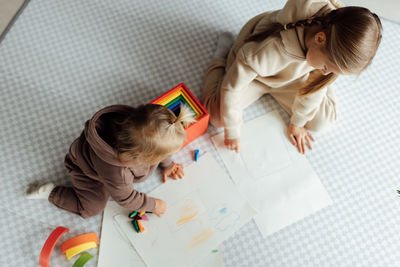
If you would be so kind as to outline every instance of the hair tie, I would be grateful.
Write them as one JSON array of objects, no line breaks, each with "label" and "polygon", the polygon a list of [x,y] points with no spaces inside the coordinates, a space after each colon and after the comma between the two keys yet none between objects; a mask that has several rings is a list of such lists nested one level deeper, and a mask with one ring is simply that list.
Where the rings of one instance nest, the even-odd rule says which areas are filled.
[{"label": "hair tie", "polygon": [[283,26],[284,30],[287,30],[287,24],[284,24]]}]

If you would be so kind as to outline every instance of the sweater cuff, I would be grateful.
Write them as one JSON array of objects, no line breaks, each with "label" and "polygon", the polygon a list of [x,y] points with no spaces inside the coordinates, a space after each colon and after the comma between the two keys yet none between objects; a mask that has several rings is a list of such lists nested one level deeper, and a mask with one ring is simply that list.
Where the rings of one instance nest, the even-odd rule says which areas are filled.
[{"label": "sweater cuff", "polygon": [[224,129],[224,133],[225,139],[236,139],[240,138],[240,127],[225,127]]},{"label": "sweater cuff", "polygon": [[172,166],[173,162],[174,163],[172,159],[171,160],[171,156],[168,157],[159,163],[159,167],[163,170],[167,169]]},{"label": "sweater cuff", "polygon": [[295,113],[291,116],[290,122],[294,125],[298,127],[305,127],[303,126],[307,123],[308,119],[305,117]]},{"label": "sweater cuff", "polygon": [[156,201],[155,203],[155,198],[150,197],[146,196],[147,198],[147,202],[146,204],[141,211],[148,211],[153,212],[155,209]]}]

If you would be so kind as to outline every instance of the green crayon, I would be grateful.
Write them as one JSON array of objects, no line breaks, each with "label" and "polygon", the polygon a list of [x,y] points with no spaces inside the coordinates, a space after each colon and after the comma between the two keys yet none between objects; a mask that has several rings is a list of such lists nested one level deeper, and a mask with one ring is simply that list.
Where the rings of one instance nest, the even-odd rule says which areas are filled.
[{"label": "green crayon", "polygon": [[131,222],[133,226],[137,233],[138,232],[139,234],[140,231],[136,220],[132,220]]},{"label": "green crayon", "polygon": [[131,218],[135,217],[138,213],[137,211],[134,211],[129,214],[129,218]]}]

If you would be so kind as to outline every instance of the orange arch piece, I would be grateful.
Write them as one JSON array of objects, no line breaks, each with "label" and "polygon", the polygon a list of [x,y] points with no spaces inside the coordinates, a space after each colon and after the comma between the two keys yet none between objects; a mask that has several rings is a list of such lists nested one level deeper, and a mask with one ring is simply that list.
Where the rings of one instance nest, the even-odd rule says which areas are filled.
[{"label": "orange arch piece", "polygon": [[50,256],[54,248],[54,247],[61,236],[65,233],[69,231],[69,229],[61,226],[55,228],[46,241],[41,251],[41,253],[39,259],[39,265],[43,267],[49,267],[49,262]]},{"label": "orange arch piece", "polygon": [[62,253],[65,254],[68,249],[75,247],[82,244],[90,242],[94,242],[97,243],[98,241],[96,233],[88,233],[86,234],[80,235],[67,240],[62,243],[61,246]]}]

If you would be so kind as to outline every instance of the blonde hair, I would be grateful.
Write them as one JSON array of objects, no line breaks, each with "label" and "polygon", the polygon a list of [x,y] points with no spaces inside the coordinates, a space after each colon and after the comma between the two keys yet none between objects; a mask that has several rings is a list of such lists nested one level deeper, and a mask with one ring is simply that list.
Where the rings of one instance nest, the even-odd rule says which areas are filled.
[{"label": "blonde hair", "polygon": [[195,121],[193,112],[185,105],[181,105],[178,117],[167,107],[155,104],[148,104],[137,107],[133,113],[128,115],[117,118],[112,121],[112,126],[113,144],[119,155],[121,162],[125,163],[134,159],[141,164],[152,165],[156,164],[171,154],[177,152],[182,146],[186,138],[184,127]]},{"label": "blonde hair", "polygon": [[[360,7],[350,6],[336,9],[323,16],[310,18],[287,24],[273,23],[266,31],[251,35],[246,41],[247,42],[264,40],[268,37],[276,34],[283,30],[293,29],[299,26],[305,26],[320,25],[327,37],[326,50],[331,61],[338,67],[341,72],[346,73],[359,74],[369,66],[376,53],[382,37],[382,26],[379,17],[366,8]],[[302,95],[307,95],[315,92],[325,87],[334,81],[339,75],[332,73],[324,76],[320,73],[313,71],[305,86],[299,89]]]}]

